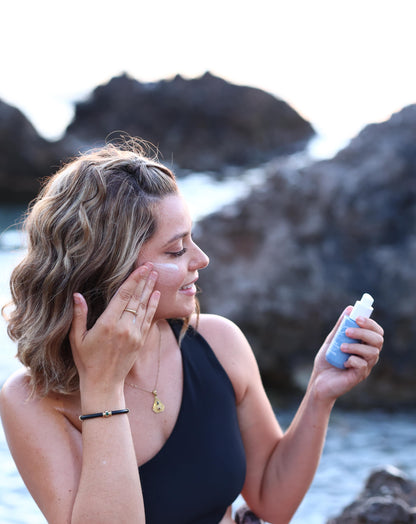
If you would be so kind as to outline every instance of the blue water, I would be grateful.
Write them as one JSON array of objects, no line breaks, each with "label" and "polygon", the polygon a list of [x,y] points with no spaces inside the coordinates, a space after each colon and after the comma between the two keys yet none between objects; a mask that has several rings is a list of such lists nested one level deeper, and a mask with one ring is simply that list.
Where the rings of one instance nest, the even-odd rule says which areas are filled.
[{"label": "blue water", "polygon": [[[313,483],[298,511],[292,520],[292,524],[325,524],[328,518],[335,515],[357,495],[371,471],[384,465],[393,465],[401,469],[411,477],[416,480],[416,411],[412,413],[407,412],[385,413],[381,411],[365,412],[345,412],[335,409],[332,415],[322,458]],[[0,523],[5,524],[46,524],[45,520],[28,493],[18,473],[8,450],[3,431],[0,425]],[[183,192],[193,196],[191,210],[196,220],[237,196],[244,195],[250,187],[261,182],[266,173],[260,170],[249,170],[242,181],[221,183],[201,174],[181,182]],[[0,303],[4,304],[9,298],[8,279],[11,271],[23,253],[22,249],[15,249],[21,244],[19,235],[11,231],[0,236]],[[19,365],[14,358],[15,346],[7,337],[5,322],[0,319],[0,385]],[[10,209],[0,209],[0,230],[13,221],[16,210]],[[283,428],[287,427],[294,413],[290,411],[281,411],[275,406],[278,417]],[[197,194],[205,196],[198,203]]]}]

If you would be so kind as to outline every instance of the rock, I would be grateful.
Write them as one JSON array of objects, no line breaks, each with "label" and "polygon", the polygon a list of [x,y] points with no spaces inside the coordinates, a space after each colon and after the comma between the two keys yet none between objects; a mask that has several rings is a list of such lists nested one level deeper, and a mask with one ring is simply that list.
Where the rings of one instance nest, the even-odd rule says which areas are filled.
[{"label": "rock", "polygon": [[83,147],[103,143],[107,137],[117,137],[119,130],[130,135],[143,138],[157,146],[164,161],[179,168],[201,171],[210,170],[219,172],[226,165],[253,165],[280,153],[300,150],[314,134],[312,126],[284,102],[265,92],[255,88],[233,85],[222,79],[207,73],[199,78],[187,80],[178,75],[174,79],[145,84],[125,75],[112,79],[108,84],[97,87],[86,101],[76,104],[74,120],[68,127],[64,139]]},{"label": "rock", "polygon": [[235,520],[236,524],[264,524],[264,521],[260,519],[250,510],[248,506],[244,505],[241,507],[237,509],[235,516]]},{"label": "rock", "polygon": [[7,203],[29,199],[39,190],[38,178],[46,175],[44,169],[46,160],[45,155],[47,142],[41,138],[27,118],[17,109],[0,100],[0,203]]},{"label": "rock", "polygon": [[386,122],[369,126],[334,158],[297,169],[282,168],[269,164],[267,182],[244,199],[204,219],[195,230],[195,239],[211,258],[211,264],[200,276],[202,310],[229,316],[243,329],[252,344],[266,385],[281,394],[303,389],[316,352],[346,305],[353,303],[366,291],[375,297],[374,317],[385,329],[385,347],[378,365],[368,380],[342,398],[339,402],[359,406],[378,406],[415,405],[414,379],[416,368],[416,281],[414,274],[416,253],[416,105],[405,108]]},{"label": "rock", "polygon": [[411,480],[401,471],[391,466],[386,467],[386,468],[373,472],[368,479],[364,489],[353,503],[347,506],[338,517],[330,519],[326,524],[412,524],[416,523],[416,482]]},{"label": "rock", "polygon": [[50,142],[42,138],[27,118],[16,108],[7,104],[0,100],[0,203],[12,204],[10,203],[26,204],[37,195],[41,186],[41,181],[57,170],[62,160],[75,152],[65,149],[65,145],[59,142]]},{"label": "rock", "polygon": [[61,141],[50,142],[40,137],[32,125],[19,110],[0,101],[0,201],[24,203],[35,197],[40,187],[40,181],[56,171],[63,161],[81,151],[95,147],[126,134],[144,139],[158,147],[161,160],[171,167],[175,166],[178,174],[191,169],[200,171],[209,170],[222,172],[230,165],[252,165],[277,155],[301,149],[314,134],[313,127],[284,102],[261,90],[249,87],[236,86],[207,73],[200,78],[187,80],[179,76],[169,80],[145,84],[124,75],[113,79],[107,84],[96,88],[88,100],[77,104],[74,118]]}]

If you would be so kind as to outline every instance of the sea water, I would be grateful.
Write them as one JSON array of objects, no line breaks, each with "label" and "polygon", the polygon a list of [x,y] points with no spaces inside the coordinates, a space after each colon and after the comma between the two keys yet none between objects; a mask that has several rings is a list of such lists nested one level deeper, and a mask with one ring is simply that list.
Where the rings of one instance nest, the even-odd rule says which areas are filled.
[{"label": "sea water", "polygon": [[[353,500],[362,488],[365,480],[374,469],[392,464],[402,470],[412,478],[416,480],[416,412],[385,412],[381,411],[345,412],[335,408],[331,417],[322,458],[312,485],[293,519],[291,524],[323,524]],[[47,524],[30,496],[19,475],[9,452],[3,431],[0,424],[0,524]],[[12,230],[0,235],[0,303],[4,304],[9,298],[8,282],[11,270],[24,254],[19,234]],[[20,366],[14,357],[17,348],[7,337],[5,321],[0,319],[0,386],[9,375]],[[209,202],[199,206],[193,198],[197,218],[212,211],[232,197],[241,196],[247,191],[247,185],[255,184],[262,178],[262,173],[251,172],[247,176],[247,180],[234,190],[230,181],[223,187],[228,187],[219,202]],[[209,191],[214,196],[220,193],[220,181],[213,182],[203,174],[183,182],[182,192],[195,195],[195,186],[206,196]],[[13,222],[22,210],[9,208],[5,211],[0,208],[0,232]],[[278,406],[273,406],[282,428],[287,428],[294,414],[291,410],[280,410]]]}]

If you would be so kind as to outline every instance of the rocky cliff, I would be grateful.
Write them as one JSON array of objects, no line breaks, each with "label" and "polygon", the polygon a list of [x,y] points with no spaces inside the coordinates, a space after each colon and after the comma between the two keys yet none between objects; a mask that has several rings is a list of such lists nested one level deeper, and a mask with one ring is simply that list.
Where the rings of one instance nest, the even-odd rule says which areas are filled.
[{"label": "rocky cliff", "polygon": [[0,202],[27,202],[38,193],[40,180],[56,171],[62,161],[83,150],[100,145],[121,135],[140,137],[158,148],[161,161],[174,168],[178,175],[188,170],[221,172],[228,165],[252,165],[278,155],[302,149],[314,133],[312,126],[283,101],[259,89],[234,85],[207,73],[199,78],[187,80],[179,76],[154,83],[142,83],[125,75],[114,78],[104,85],[98,86],[85,101],[76,104],[75,117],[60,141],[49,142],[40,137],[32,125],[20,111],[0,101]]},{"label": "rocky cliff", "polygon": [[178,75],[174,79],[144,84],[125,75],[113,79],[107,84],[96,88],[87,100],[76,105],[74,121],[68,127],[64,140],[78,141],[82,145],[100,143],[108,136],[118,136],[119,129],[132,136],[142,137],[158,147],[162,160],[176,168],[203,171],[209,170],[220,171],[224,165],[252,165],[279,154],[303,148],[314,132],[310,124],[283,101],[261,90],[250,87],[233,85],[206,72],[202,77],[188,80]]},{"label": "rocky cliff", "polygon": [[41,138],[33,126],[18,109],[0,101],[0,203],[6,203],[27,201],[35,195],[39,188],[38,179],[49,173],[48,164],[48,157],[49,151],[47,141]]},{"label": "rocky cliff", "polygon": [[403,471],[391,466],[387,466],[381,469],[373,471],[368,478],[362,491],[356,499],[342,511],[340,515],[329,520],[326,524],[416,524],[416,482],[408,477]]},{"label": "rocky cliff", "polygon": [[[211,264],[201,275],[203,310],[227,315],[239,324],[253,345],[266,384],[281,395],[288,392],[301,393],[316,351],[343,309],[367,291],[375,297],[374,317],[385,327],[386,341],[380,362],[370,378],[343,399],[344,403],[364,405],[414,405],[416,393],[414,382],[416,362],[416,281],[414,274],[416,253],[416,106],[406,107],[385,123],[369,125],[342,151],[332,159],[297,168],[280,162],[277,154],[298,148],[313,132],[311,127],[284,103],[257,90],[229,84],[208,74],[199,79],[185,80],[180,77],[150,85],[142,84],[123,75],[96,89],[87,102],[78,104],[75,118],[61,141],[53,143],[43,140],[20,112],[0,102],[0,201],[5,202],[26,202],[36,194],[40,180],[56,169],[60,160],[82,148],[96,145],[104,140],[107,133],[119,129],[154,140],[160,147],[165,158],[184,169],[225,166],[228,162],[251,164],[268,158],[266,182],[244,199],[203,220],[196,229],[195,238],[211,257]],[[128,127],[138,120],[143,128]]]},{"label": "rocky cliff", "polygon": [[201,299],[203,309],[230,317],[243,329],[254,347],[266,384],[281,393],[304,387],[314,355],[344,307],[368,292],[375,298],[374,318],[382,324],[386,333],[382,358],[369,380],[344,397],[343,402],[362,405],[382,405],[414,404],[416,393],[414,386],[416,358],[416,281],[414,270],[416,259],[416,105],[405,108],[386,122],[368,126],[342,151],[333,159],[315,163],[302,169],[283,169],[270,164],[267,182],[248,197],[203,220],[196,229],[196,239],[211,258],[211,265],[201,273],[200,284],[203,291]]}]

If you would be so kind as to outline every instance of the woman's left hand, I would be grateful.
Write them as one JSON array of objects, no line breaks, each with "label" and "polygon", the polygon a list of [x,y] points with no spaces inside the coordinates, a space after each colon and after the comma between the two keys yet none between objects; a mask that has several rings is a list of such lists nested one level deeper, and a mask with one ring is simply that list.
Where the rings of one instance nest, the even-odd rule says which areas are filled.
[{"label": "woman's left hand", "polygon": [[323,400],[334,400],[347,392],[360,382],[367,378],[371,371],[378,361],[384,340],[384,332],[381,326],[371,318],[358,317],[356,321],[358,328],[347,328],[346,335],[351,338],[356,339],[356,343],[341,345],[351,355],[345,363],[345,369],[338,369],[327,362],[324,356],[344,316],[350,313],[352,309],[350,305],[343,313],[316,356],[311,382],[319,398]]}]

